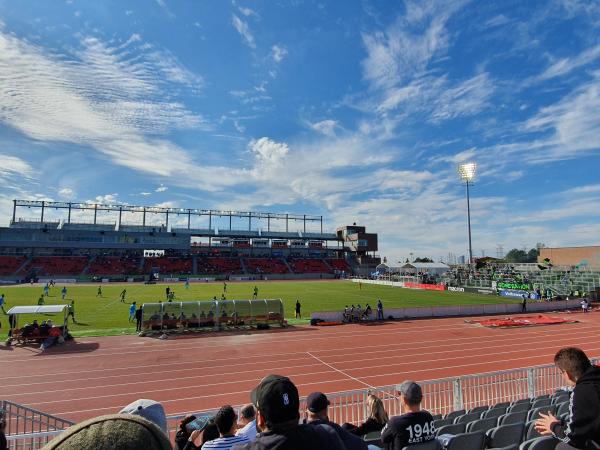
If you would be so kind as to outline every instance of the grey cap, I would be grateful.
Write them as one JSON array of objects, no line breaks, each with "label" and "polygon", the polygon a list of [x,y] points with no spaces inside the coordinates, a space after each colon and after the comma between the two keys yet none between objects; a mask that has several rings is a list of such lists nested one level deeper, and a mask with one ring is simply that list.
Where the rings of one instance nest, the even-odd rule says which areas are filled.
[{"label": "grey cap", "polygon": [[167,434],[167,421],[165,412],[163,406],[159,403],[155,401],[146,399],[140,399],[124,407],[120,412],[122,414],[128,414],[140,416],[152,422],[162,429]]},{"label": "grey cap", "polygon": [[416,404],[421,402],[423,397],[423,393],[421,387],[415,382],[411,380],[407,380],[402,383],[398,388],[399,392],[405,397],[408,403]]}]

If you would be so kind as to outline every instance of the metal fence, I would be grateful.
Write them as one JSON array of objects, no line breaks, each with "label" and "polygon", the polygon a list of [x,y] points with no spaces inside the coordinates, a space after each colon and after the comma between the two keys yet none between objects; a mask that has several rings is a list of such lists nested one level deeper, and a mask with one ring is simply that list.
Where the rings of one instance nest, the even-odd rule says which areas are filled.
[{"label": "metal fence", "polygon": [[264,299],[260,300],[215,300],[188,302],[174,302],[144,303],[142,307],[142,327],[145,332],[158,331],[190,331],[211,330],[230,327],[256,326],[260,324],[283,324],[284,316],[283,302],[279,299]]},{"label": "metal fence", "polygon": [[[545,394],[550,394],[563,387],[564,383],[560,372],[553,364],[533,367],[493,372],[418,382],[424,391],[423,408],[434,414],[446,414],[452,411],[466,409],[503,402],[510,402],[525,398],[530,398]],[[330,404],[328,412],[330,420],[340,424],[347,422],[357,424],[363,422],[368,416],[366,405],[367,395],[372,394],[381,398],[390,417],[404,413],[396,384],[369,389],[348,391],[327,394]],[[170,432],[175,431],[178,423],[184,416],[168,416]],[[300,398],[300,413],[302,418],[306,407],[306,398]],[[217,410],[198,411],[195,415],[215,415]],[[591,360],[594,365],[600,363],[600,358]],[[239,412],[242,405],[233,407]]]},{"label": "metal fence", "polygon": [[73,422],[53,416],[19,404],[4,400],[0,402],[0,408],[4,411],[6,426],[5,432],[7,437],[8,447],[11,450],[33,450],[41,448],[58,433],[72,425]]}]

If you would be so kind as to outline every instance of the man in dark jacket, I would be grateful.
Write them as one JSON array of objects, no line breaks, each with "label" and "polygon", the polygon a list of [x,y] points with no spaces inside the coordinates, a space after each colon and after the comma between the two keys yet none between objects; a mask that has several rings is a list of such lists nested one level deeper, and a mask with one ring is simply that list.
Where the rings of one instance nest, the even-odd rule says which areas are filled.
[{"label": "man in dark jacket", "polygon": [[299,425],[299,397],[297,388],[289,378],[278,375],[269,375],[263,379],[251,394],[251,399],[257,410],[256,422],[257,428],[260,432],[254,440],[249,443],[235,445],[232,450],[345,450],[344,446],[337,434],[332,428],[326,425],[321,426]]},{"label": "man in dark jacket", "polygon": [[554,357],[554,363],[562,373],[565,383],[574,388],[569,399],[569,414],[566,420],[559,420],[552,413],[544,414],[540,413],[541,418],[536,421],[535,426],[538,432],[545,435],[551,434],[562,441],[555,447],[559,450],[590,449],[600,448],[600,368],[592,365],[588,357],[581,349],[574,347],[566,347],[559,350]]},{"label": "man in dark jacket", "polygon": [[318,392],[312,392],[307,398],[307,423],[314,426],[326,425],[334,429],[344,444],[347,450],[367,450],[367,445],[364,440],[357,436],[352,434],[336,423],[329,421],[328,414],[328,407],[330,403],[325,394]]},{"label": "man in dark jacket", "polygon": [[566,420],[560,420],[550,413],[546,414],[540,413],[541,418],[537,420],[535,426],[538,432],[544,435],[553,435],[561,441],[557,446],[556,450],[595,449],[600,448],[600,368],[592,365],[586,355],[581,349],[573,347],[567,347],[558,351],[554,358],[554,363],[562,373],[564,381],[570,386],[574,387],[569,400],[569,413]]},{"label": "man in dark jacket", "polygon": [[404,381],[399,388],[399,392],[404,410],[409,411],[399,416],[392,417],[383,429],[381,435],[381,439],[386,450],[400,450],[406,446],[428,442],[435,439],[436,430],[433,424],[433,417],[429,412],[421,409],[421,404],[423,397],[422,389],[418,384],[413,381]]}]

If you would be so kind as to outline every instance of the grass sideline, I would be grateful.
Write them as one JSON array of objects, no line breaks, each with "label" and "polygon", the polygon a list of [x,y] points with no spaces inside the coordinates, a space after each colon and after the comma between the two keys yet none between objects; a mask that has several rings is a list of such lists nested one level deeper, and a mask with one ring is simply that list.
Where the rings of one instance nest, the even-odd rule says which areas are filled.
[{"label": "grass sideline", "polygon": [[[405,307],[508,303],[517,303],[521,300],[486,295],[450,292],[412,290],[380,285],[363,284],[361,289],[357,283],[337,281],[303,281],[227,282],[226,299],[251,299],[254,286],[259,288],[259,298],[280,298],[284,301],[285,316],[290,324],[306,324],[312,312],[342,310],[345,305],[360,304],[364,308],[367,302],[375,309],[377,299],[381,297],[384,307]],[[208,283],[191,283],[188,291],[182,283],[149,285],[125,283],[102,284],[102,297],[96,297],[99,284],[67,285],[67,295],[65,301],[61,299],[62,283],[50,289],[50,295],[46,299],[46,304],[61,304],[75,300],[75,315],[78,323],[69,325],[71,332],[75,337],[129,334],[135,333],[135,324],[128,323],[128,313],[131,302],[137,303],[165,301],[165,289],[168,285],[176,293],[175,301],[209,300],[215,296],[219,299],[223,291],[223,282]],[[16,305],[36,305],[43,290],[43,285],[0,286],[0,293],[4,293],[6,298],[5,311]],[[302,304],[302,320],[293,319],[296,299]],[[8,330],[8,317],[0,312],[1,332],[6,334]],[[119,295],[123,288],[127,290],[125,303],[120,302]],[[55,316],[28,316],[27,321],[36,318],[41,321]]]}]

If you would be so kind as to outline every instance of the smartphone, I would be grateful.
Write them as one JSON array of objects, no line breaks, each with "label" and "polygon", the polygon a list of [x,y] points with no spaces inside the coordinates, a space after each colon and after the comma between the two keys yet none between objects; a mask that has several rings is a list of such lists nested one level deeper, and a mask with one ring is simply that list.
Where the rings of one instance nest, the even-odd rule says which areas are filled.
[{"label": "smartphone", "polygon": [[190,431],[200,430],[204,429],[211,418],[211,416],[202,416],[198,417],[194,420],[186,425],[186,428]]}]

